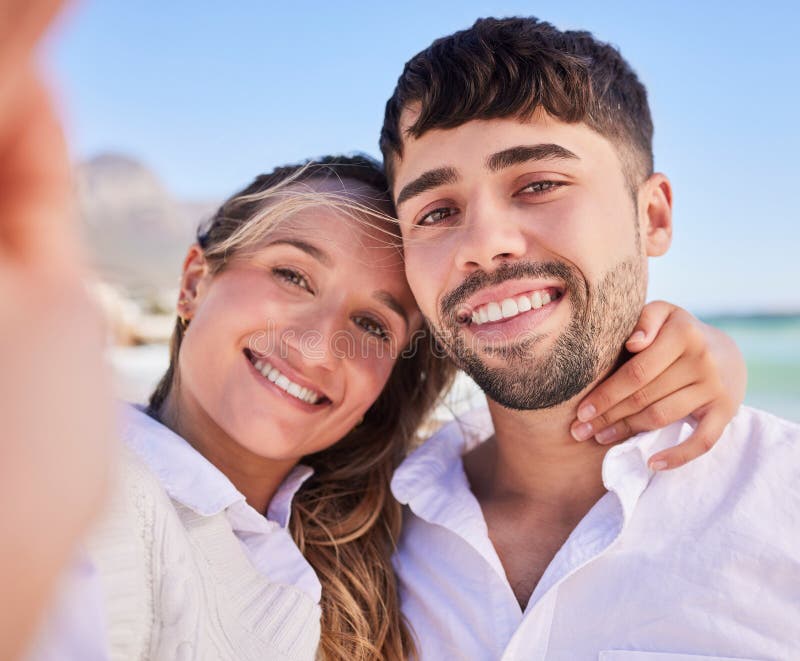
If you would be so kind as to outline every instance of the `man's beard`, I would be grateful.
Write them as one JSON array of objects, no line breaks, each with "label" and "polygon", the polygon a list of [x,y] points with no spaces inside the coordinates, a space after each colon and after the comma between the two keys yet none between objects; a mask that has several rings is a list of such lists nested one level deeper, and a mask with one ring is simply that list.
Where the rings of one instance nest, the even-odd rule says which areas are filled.
[{"label": "man's beard", "polygon": [[[635,326],[644,303],[646,284],[641,257],[633,256],[610,269],[592,290],[574,268],[558,262],[520,262],[503,264],[490,274],[476,271],[442,300],[441,309],[443,328],[437,335],[455,363],[474,379],[488,397],[504,407],[520,410],[529,410],[550,408],[575,397],[616,363],[626,340]],[[509,280],[523,278],[555,278],[564,283],[573,312],[569,325],[555,340],[548,353],[536,350],[546,336],[533,332],[511,345],[472,347],[466,345],[463,328],[458,319],[458,311],[464,300],[477,290]],[[479,352],[505,360],[504,367],[488,367]]]}]

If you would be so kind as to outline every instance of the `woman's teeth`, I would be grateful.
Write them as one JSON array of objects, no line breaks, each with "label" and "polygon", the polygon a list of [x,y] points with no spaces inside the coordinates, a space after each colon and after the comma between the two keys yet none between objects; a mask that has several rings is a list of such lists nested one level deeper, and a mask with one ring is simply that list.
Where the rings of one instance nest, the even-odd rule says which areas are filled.
[{"label": "woman's teeth", "polygon": [[323,396],[316,392],[293,382],[267,361],[259,359],[250,359],[254,366],[264,377],[289,394],[300,400],[310,404],[316,404]]},{"label": "woman's teeth", "polygon": [[551,302],[553,298],[547,289],[511,298],[507,298],[500,302],[491,302],[481,306],[474,311],[471,318],[473,324],[479,325],[513,317],[533,309],[537,309]]}]

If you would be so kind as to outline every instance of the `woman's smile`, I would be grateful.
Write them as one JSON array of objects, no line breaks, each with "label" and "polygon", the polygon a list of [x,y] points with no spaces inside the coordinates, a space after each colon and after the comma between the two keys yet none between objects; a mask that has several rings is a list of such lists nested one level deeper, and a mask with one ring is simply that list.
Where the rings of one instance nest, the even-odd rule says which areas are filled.
[{"label": "woman's smile", "polygon": [[315,412],[332,403],[331,399],[318,387],[274,356],[267,357],[258,355],[246,348],[243,353],[253,374],[262,386],[265,386],[272,392],[305,410]]}]

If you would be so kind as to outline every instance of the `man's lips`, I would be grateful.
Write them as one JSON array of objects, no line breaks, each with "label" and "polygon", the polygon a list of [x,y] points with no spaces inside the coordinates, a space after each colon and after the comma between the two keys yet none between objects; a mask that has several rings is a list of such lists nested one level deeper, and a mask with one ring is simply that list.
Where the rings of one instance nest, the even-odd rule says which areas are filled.
[{"label": "man's lips", "polygon": [[481,323],[470,321],[465,322],[462,327],[467,332],[475,337],[492,345],[499,343],[503,344],[509,341],[517,342],[521,335],[534,332],[541,334],[539,327],[550,317],[557,312],[566,297],[563,295],[538,308],[533,308],[524,312],[519,312],[515,315]]},{"label": "man's lips", "polygon": [[561,298],[566,293],[563,283],[550,281],[524,281],[516,280],[504,282],[496,286],[485,288],[475,294],[459,307],[456,318],[459,323],[479,325],[498,322],[541,308]]}]

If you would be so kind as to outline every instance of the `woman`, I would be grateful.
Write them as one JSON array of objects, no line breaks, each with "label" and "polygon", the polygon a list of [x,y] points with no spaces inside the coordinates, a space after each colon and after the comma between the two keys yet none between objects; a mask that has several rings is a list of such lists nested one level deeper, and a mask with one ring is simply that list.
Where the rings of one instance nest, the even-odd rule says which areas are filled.
[{"label": "woman", "polygon": [[[145,410],[131,410],[123,434],[128,449],[123,458],[119,494],[89,548],[104,592],[112,656],[120,658],[314,658],[321,627],[320,653],[324,658],[397,659],[413,656],[413,643],[401,616],[390,558],[401,526],[401,510],[388,491],[390,476],[453,376],[453,369],[435,348],[405,281],[400,246],[391,217],[392,209],[381,170],[366,158],[331,157],[302,166],[279,168],[226,201],[200,234],[184,263],[170,365]],[[718,373],[705,364],[685,382],[718,383]],[[662,356],[681,349],[675,334],[654,344]],[[715,400],[729,402],[722,387],[714,389]]]}]

